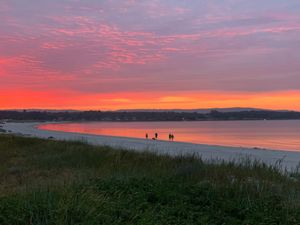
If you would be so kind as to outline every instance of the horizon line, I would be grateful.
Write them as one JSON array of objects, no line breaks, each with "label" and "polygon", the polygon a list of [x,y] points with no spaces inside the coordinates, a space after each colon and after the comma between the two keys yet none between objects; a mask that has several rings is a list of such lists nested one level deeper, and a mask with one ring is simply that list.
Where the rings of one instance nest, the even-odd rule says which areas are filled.
[{"label": "horizon line", "polygon": [[202,111],[209,110],[231,110],[229,109],[235,110],[239,110],[237,109],[248,111],[246,110],[267,111],[290,111],[299,112],[298,110],[288,109],[277,109],[265,108],[245,107],[223,107],[225,108],[219,107],[214,107],[210,108],[139,108],[119,109],[74,109],[70,108],[68,109],[62,108],[64,109],[56,108],[10,108],[0,109],[0,111],[22,111],[26,110],[31,111],[65,111],[63,112],[70,111],[105,111],[105,112],[109,111],[113,112],[128,111],[180,111],[199,111],[204,110]]}]

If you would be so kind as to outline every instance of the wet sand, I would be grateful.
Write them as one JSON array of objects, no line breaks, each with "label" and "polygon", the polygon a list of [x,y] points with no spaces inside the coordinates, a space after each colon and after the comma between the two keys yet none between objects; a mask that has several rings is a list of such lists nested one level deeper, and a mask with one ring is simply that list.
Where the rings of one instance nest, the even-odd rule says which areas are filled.
[{"label": "wet sand", "polygon": [[200,157],[204,160],[220,160],[231,161],[244,159],[245,157],[255,160],[259,160],[269,165],[274,165],[280,161],[283,167],[290,171],[298,165],[300,161],[300,152],[258,149],[243,148],[237,147],[230,147],[188,143],[182,142],[172,142],[156,140],[151,140],[132,138],[123,137],[105,136],[86,134],[55,131],[41,130],[36,127],[42,123],[24,123],[9,123],[1,124],[2,128],[9,133],[25,136],[35,137],[48,139],[50,136],[57,140],[70,140],[83,141],[89,144],[100,146],[109,146],[111,147],[137,151],[147,151],[159,154],[167,154],[172,156],[185,155],[196,155]]}]

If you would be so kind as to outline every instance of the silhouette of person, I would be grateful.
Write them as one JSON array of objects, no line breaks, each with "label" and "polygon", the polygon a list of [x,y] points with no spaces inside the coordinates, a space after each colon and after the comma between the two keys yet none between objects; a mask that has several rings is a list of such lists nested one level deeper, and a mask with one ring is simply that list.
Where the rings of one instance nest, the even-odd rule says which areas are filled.
[{"label": "silhouette of person", "polygon": [[158,133],[155,133],[155,139],[159,138],[158,137]]},{"label": "silhouette of person", "polygon": [[174,139],[174,135],[172,133],[171,138],[173,142]]},{"label": "silhouette of person", "polygon": [[169,142],[171,139],[171,134],[169,132]]},{"label": "silhouette of person", "polygon": [[148,138],[148,134],[147,132],[145,136],[146,138],[147,140]]}]

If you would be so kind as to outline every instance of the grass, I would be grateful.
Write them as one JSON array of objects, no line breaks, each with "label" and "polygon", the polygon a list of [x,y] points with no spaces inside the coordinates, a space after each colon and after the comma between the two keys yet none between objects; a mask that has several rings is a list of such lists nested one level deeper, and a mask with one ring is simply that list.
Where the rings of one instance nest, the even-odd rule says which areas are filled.
[{"label": "grass", "polygon": [[2,129],[0,125],[0,133],[6,133],[6,130]]},{"label": "grass", "polygon": [[291,174],[285,174],[275,167],[269,167],[258,162],[252,162],[246,159],[235,163],[220,163],[216,164],[202,161],[194,156],[182,157],[157,156],[149,153],[136,153],[124,150],[118,150],[107,147],[95,147],[79,142],[67,142],[17,137],[9,135],[0,135],[0,225],[33,225],[114,224],[206,224],[212,225],[225,224],[249,224],[281,225],[300,224],[300,177],[298,172]]}]

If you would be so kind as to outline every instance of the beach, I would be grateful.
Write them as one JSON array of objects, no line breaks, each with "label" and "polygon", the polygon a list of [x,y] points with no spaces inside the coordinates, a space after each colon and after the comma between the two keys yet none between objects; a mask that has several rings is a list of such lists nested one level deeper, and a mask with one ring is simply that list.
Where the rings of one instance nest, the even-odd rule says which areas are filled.
[{"label": "beach", "polygon": [[121,149],[131,150],[141,152],[148,151],[163,155],[165,154],[173,156],[177,156],[181,155],[185,156],[190,155],[195,155],[200,157],[204,160],[223,161],[239,161],[245,159],[258,160],[268,165],[276,165],[280,164],[284,168],[291,171],[297,167],[300,161],[300,152],[293,151],[271,150],[252,148],[233,147],[196,144],[181,142],[172,142],[156,140],[150,140],[134,138],[94,135],[90,134],[75,133],[58,131],[41,130],[37,128],[41,123],[31,123],[27,122],[19,123],[8,122],[1,125],[4,130],[8,133],[14,134],[22,136],[35,137],[47,139],[74,141],[82,141],[92,145],[101,146],[106,146]]}]

